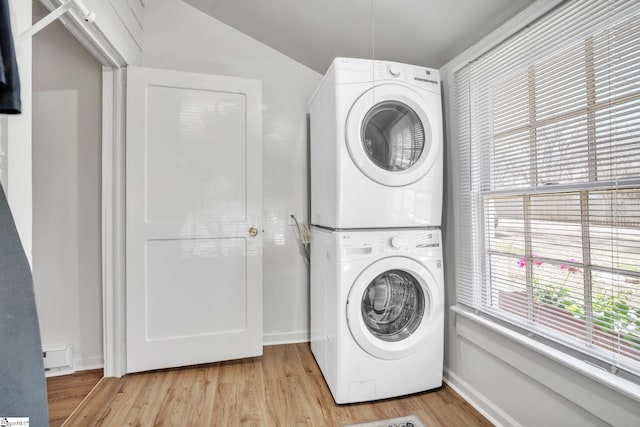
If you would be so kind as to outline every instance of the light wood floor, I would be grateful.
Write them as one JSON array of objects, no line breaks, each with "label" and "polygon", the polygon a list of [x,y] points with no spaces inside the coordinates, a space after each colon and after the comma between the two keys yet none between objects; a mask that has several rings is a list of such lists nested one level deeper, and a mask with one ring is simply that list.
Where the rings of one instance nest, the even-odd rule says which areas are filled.
[{"label": "light wood floor", "polygon": [[336,405],[313,358],[308,343],[264,347],[263,357],[129,375],[119,379],[103,378],[87,398],[66,422],[65,426],[244,426],[332,426],[336,426],[415,414],[429,427],[444,426],[492,426],[489,422],[447,386],[428,392],[370,403]]},{"label": "light wood floor", "polygon": [[82,371],[69,375],[46,378],[49,408],[49,423],[50,427],[59,427],[91,391],[101,379],[103,375],[103,369]]}]

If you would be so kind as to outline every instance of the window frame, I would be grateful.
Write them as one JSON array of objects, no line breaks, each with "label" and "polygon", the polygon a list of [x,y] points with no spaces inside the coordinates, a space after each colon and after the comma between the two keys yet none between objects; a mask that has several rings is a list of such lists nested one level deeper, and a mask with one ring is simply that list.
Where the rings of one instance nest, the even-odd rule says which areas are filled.
[{"label": "window frame", "polygon": [[[583,258],[581,264],[584,273],[584,303],[587,333],[590,342],[593,331],[593,317],[591,300],[593,295],[591,272],[599,267],[591,265],[589,234],[589,192],[607,189],[614,192],[622,188],[631,188],[640,189],[640,178],[624,182],[620,186],[618,182],[596,181],[597,174],[595,125],[597,110],[594,84],[588,84],[587,105],[584,109],[567,113],[577,116],[587,114],[588,142],[587,140],[589,181],[586,185],[562,184],[548,187],[539,185],[537,161],[536,130],[541,124],[535,120],[535,111],[529,111],[533,118],[522,128],[528,128],[530,145],[532,149],[531,187],[529,192],[523,192],[521,188],[510,190],[491,190],[491,173],[484,169],[479,172],[480,176],[479,188],[469,185],[471,212],[462,215],[463,222],[472,220],[461,225],[456,220],[456,240],[460,233],[470,232],[474,235],[470,240],[472,257],[474,264],[469,275],[474,283],[481,283],[481,286],[474,286],[472,294],[458,299],[458,303],[466,304],[478,313],[483,313],[497,320],[507,320],[517,327],[522,326],[532,333],[531,327],[491,309],[491,297],[494,284],[488,281],[491,276],[488,259],[491,255],[487,234],[486,197],[505,195],[518,195],[523,197],[524,213],[524,224],[531,223],[529,203],[533,194],[561,192],[579,192],[581,212],[580,224],[582,232]],[[534,297],[531,284],[533,275],[531,240],[531,231],[525,224],[525,255],[527,259],[526,278],[529,306],[533,304]],[[586,57],[585,65],[588,82],[594,80],[593,65],[593,50],[589,48],[593,41],[592,35],[584,41]],[[474,174],[471,158],[478,148],[474,147],[473,135],[458,135],[456,139],[467,139],[469,143],[469,152],[461,154],[468,157],[470,167],[462,173]],[[582,351],[579,344],[572,346],[570,340],[556,338],[553,333],[547,333],[547,338],[562,346],[569,346]],[[529,83],[534,85],[528,89],[529,96],[535,95],[535,79],[531,78]],[[451,72],[455,86],[455,73],[469,64],[464,64]],[[626,270],[609,269],[615,274],[621,273],[628,274]],[[562,120],[563,116],[550,118],[546,121],[551,122]],[[527,70],[527,75],[531,75],[536,65],[531,65]],[[483,158],[482,163],[491,165],[492,159]],[[470,243],[456,241],[456,249],[461,249],[461,243]],[[587,355],[598,357],[598,350]],[[607,101],[601,108],[606,108],[612,105]],[[473,180],[464,176],[461,181]],[[640,372],[640,364],[638,364],[636,372]],[[453,96],[466,96],[457,93]],[[458,195],[455,202],[459,205]],[[618,368],[613,364],[612,369]]]}]

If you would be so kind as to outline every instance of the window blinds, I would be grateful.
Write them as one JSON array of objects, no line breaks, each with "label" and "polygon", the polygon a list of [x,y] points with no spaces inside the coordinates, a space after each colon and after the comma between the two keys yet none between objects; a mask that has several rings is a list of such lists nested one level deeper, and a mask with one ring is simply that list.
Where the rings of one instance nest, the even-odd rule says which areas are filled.
[{"label": "window blinds", "polygon": [[458,302],[546,338],[636,374],[640,374],[640,72],[640,3],[636,0],[582,0],[563,3],[487,53],[454,73],[453,120],[458,162],[456,224],[456,274]]}]

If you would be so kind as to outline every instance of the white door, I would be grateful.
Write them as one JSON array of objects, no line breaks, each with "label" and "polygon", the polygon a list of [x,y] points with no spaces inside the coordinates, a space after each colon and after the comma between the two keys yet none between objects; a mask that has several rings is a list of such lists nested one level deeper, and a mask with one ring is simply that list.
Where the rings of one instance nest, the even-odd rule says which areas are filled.
[{"label": "white door", "polygon": [[127,373],[262,355],[261,147],[261,82],[257,80],[133,67],[127,71],[126,182]]}]

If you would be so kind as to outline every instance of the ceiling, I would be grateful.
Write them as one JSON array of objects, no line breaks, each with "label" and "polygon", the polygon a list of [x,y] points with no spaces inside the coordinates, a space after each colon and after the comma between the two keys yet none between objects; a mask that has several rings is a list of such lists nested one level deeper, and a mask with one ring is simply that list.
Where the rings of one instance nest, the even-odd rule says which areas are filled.
[{"label": "ceiling", "polygon": [[201,11],[279,51],[297,61],[323,74],[334,57],[356,57],[381,59],[439,68],[504,22],[531,4],[535,0],[183,0]]}]

